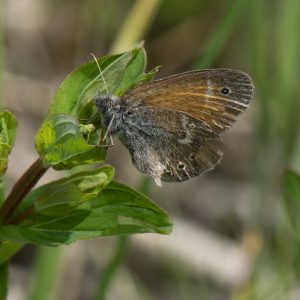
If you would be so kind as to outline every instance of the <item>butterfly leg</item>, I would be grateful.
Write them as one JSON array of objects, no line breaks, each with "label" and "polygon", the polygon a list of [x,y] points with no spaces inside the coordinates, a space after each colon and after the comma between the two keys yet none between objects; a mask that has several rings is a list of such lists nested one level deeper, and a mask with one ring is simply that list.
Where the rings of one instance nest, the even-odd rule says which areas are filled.
[{"label": "butterfly leg", "polygon": [[[115,115],[113,115],[109,123],[109,125],[108,125],[104,135],[103,138],[100,139],[100,143],[102,142],[106,142],[107,138],[109,138],[109,143],[104,145],[98,144],[98,147],[113,147],[114,145],[114,143],[112,135],[110,131],[115,117]],[[100,137],[102,132],[100,130]]]},{"label": "butterfly leg", "polygon": [[115,115],[113,115],[110,121],[108,126],[107,127],[106,131],[102,140],[103,141],[105,141],[107,137],[108,136],[110,135],[111,137],[110,131],[113,124],[114,118],[115,120]]},{"label": "butterfly leg", "polygon": [[[102,148],[105,147],[113,147],[114,145],[114,143],[112,135],[110,133],[108,134],[109,142],[108,144],[99,144],[96,146]],[[100,142],[104,142],[103,138]]]},{"label": "butterfly leg", "polygon": [[113,138],[111,133],[108,134],[108,135],[110,142],[109,146],[112,146],[113,148],[114,144]]},{"label": "butterfly leg", "polygon": [[[106,147],[113,147],[114,145],[113,137],[112,137],[111,133],[107,133],[107,135],[104,140],[104,138],[101,138],[100,139],[99,142],[99,143],[104,142],[106,142],[108,136],[109,140],[109,143],[101,144],[97,144],[97,147],[101,148]],[[101,136],[102,134],[102,130],[100,128],[99,132],[100,138]]]}]

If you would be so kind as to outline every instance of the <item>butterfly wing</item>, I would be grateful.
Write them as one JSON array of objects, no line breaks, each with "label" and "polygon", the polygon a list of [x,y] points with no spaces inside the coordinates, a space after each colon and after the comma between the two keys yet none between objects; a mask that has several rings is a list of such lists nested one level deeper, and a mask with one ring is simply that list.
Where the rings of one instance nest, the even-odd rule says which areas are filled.
[{"label": "butterfly wing", "polygon": [[122,96],[121,101],[126,107],[132,107],[140,105],[167,110],[172,110],[183,113],[198,122],[199,132],[206,136],[214,137],[218,135],[226,129],[230,127],[235,123],[237,116],[247,108],[251,99],[253,91],[253,85],[250,77],[246,74],[240,71],[228,69],[214,69],[210,70],[193,71],[180,74],[147,83],[130,90]]},{"label": "butterfly wing", "polygon": [[194,120],[183,113],[151,107],[141,107],[133,112],[124,121],[122,131],[118,137],[129,150],[134,164],[136,168],[146,175],[153,178],[158,185],[163,181],[183,181],[195,176],[199,175],[212,168],[220,161],[222,154],[215,145],[215,139],[206,139],[201,135],[199,135],[196,127],[191,130],[186,130]]},{"label": "butterfly wing", "polygon": [[167,158],[166,163],[166,167],[163,172],[161,176],[161,180],[169,182],[177,181],[181,182],[202,174],[213,169],[220,161],[222,157],[222,153],[214,143],[214,142],[205,140],[201,144],[194,142],[190,144],[177,144],[175,148],[167,148],[168,151],[164,152],[164,154]]}]

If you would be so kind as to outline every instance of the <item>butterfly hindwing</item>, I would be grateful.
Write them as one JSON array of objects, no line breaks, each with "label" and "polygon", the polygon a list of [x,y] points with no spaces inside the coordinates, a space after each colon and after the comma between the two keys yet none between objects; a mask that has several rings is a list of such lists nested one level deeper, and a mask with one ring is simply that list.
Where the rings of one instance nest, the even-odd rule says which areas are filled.
[{"label": "butterfly hindwing", "polygon": [[207,171],[212,170],[220,161],[222,157],[221,151],[211,142],[207,141],[203,141],[201,145],[196,143],[192,143],[187,145],[178,144],[174,149],[174,150],[167,154],[168,158],[166,161],[166,168],[164,172],[161,177],[161,180],[170,182],[177,181],[179,182],[187,180],[195,176],[201,175]]},{"label": "butterfly hindwing", "polygon": [[163,181],[184,181],[192,177],[199,175],[212,168],[220,161],[222,154],[214,144],[214,140],[204,138],[199,132],[199,128],[195,126],[190,127],[189,125],[194,123],[194,119],[181,112],[174,113],[172,110],[163,110],[151,107],[151,108],[140,107],[139,109],[132,112],[124,121],[124,132],[119,136],[121,140],[129,150],[135,167],[148,176],[153,178],[159,184]]}]

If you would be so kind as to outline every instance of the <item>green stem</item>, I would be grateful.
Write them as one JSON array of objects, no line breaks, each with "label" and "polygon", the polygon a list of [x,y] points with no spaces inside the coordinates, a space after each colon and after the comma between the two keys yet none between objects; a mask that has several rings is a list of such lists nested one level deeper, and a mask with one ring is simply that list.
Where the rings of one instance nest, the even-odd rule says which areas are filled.
[{"label": "green stem", "polygon": [[8,288],[8,263],[5,263],[0,265],[0,300],[4,300],[7,298]]},{"label": "green stem", "polygon": [[7,299],[8,287],[8,263],[5,263],[0,265],[0,300],[4,300]]},{"label": "green stem", "polygon": [[126,19],[119,32],[111,48],[110,52],[114,53],[125,50],[133,46],[137,42],[142,39],[145,33],[152,21],[156,13],[161,2],[161,0],[136,0],[131,10],[128,14]]},{"label": "green stem", "polygon": [[17,224],[30,217],[35,211],[34,206],[31,206],[20,214],[18,214],[15,216],[13,216],[6,221],[6,224],[9,225],[13,225]]},{"label": "green stem", "polygon": [[15,184],[3,205],[0,210],[0,224],[4,224],[9,222],[14,212],[26,195],[34,186],[47,170],[48,169],[43,166],[41,158],[37,159]]},{"label": "green stem", "polygon": [[248,2],[244,0],[234,0],[227,12],[221,20],[217,27],[215,31],[212,35],[205,48],[199,60],[195,63],[195,67],[201,69],[210,67],[215,59],[219,54],[223,48],[225,43],[228,39],[228,35],[232,32],[232,28],[233,26],[241,15],[241,10]]},{"label": "green stem", "polygon": [[116,271],[121,263],[126,252],[127,248],[128,240],[128,236],[120,236],[118,241],[118,245],[116,251],[111,260],[104,271],[101,277],[102,280],[101,280],[100,284],[96,293],[95,300],[102,300],[106,299],[107,292],[109,288]]},{"label": "green stem", "polygon": [[64,252],[62,247],[50,248],[52,247],[38,247],[32,274],[29,285],[29,291],[26,300],[45,300],[58,299],[58,293],[64,270],[65,266],[64,259]]}]

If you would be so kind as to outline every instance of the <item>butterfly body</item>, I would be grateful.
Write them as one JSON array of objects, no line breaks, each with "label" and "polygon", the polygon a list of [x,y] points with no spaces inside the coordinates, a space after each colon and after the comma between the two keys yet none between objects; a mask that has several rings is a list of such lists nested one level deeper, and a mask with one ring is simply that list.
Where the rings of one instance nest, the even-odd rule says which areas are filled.
[{"label": "butterfly body", "polygon": [[248,75],[239,71],[226,69],[213,69],[215,70],[193,71],[184,73],[140,85],[128,91],[121,97],[102,95],[96,97],[95,102],[97,107],[102,114],[104,125],[111,134],[117,134],[122,143],[127,147],[130,152],[133,163],[141,172],[154,179],[157,184],[161,186],[161,181],[183,181],[212,169],[221,160],[222,154],[216,145],[222,132],[234,123],[238,114],[247,108],[253,92],[253,85]]}]

